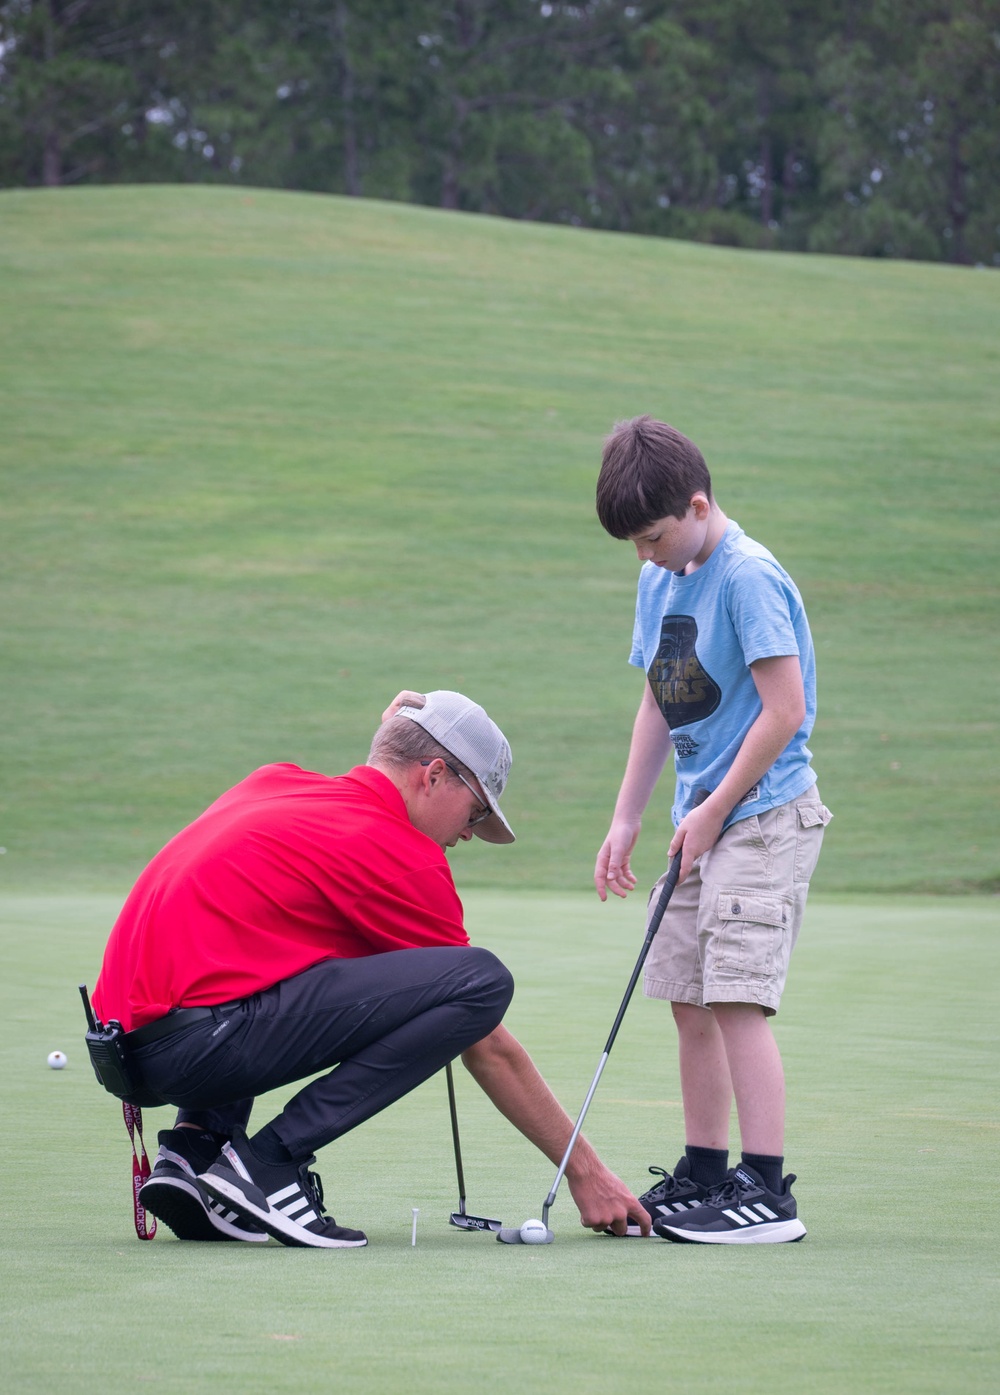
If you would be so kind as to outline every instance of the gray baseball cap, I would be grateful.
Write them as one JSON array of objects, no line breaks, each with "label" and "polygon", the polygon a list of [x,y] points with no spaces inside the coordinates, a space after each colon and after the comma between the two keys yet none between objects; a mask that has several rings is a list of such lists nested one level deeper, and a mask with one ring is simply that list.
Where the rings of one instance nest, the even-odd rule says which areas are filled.
[{"label": "gray baseball cap", "polygon": [[511,748],[503,733],[481,706],[459,693],[446,690],[436,690],[425,694],[423,706],[400,706],[397,714],[415,721],[474,774],[492,811],[492,815],[474,828],[475,835],[490,843],[505,844],[515,841],[515,836],[500,808],[498,801],[505,787],[512,763]]}]

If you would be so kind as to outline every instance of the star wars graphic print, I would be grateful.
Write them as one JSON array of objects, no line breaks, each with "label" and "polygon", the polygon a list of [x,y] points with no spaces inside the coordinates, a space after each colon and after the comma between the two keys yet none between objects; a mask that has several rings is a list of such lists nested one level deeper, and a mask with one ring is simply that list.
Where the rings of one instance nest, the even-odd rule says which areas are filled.
[{"label": "star wars graphic print", "polygon": [[715,712],[721,700],[721,689],[703,667],[696,652],[697,625],[693,617],[684,615],[666,615],[662,621],[659,647],[647,674],[651,688],[671,730],[705,719]]}]

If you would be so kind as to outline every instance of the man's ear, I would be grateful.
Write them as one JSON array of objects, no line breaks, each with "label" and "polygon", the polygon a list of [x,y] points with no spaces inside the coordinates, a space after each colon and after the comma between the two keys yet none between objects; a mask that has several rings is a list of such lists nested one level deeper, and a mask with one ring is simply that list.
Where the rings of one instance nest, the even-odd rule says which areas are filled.
[{"label": "man's ear", "polygon": [[422,778],[421,782],[424,788],[429,791],[448,779],[448,771],[443,759],[435,757],[426,765],[420,764],[419,769]]}]

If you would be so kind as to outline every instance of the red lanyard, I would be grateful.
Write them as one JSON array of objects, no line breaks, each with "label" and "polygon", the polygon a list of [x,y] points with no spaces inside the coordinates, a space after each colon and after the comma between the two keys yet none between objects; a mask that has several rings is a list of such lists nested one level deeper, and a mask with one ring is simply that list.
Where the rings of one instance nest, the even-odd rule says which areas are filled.
[{"label": "red lanyard", "polygon": [[[142,1134],[142,1116],[140,1108],[123,1101],[122,1106],[125,1123],[132,1144],[133,1160],[132,1168],[133,1182],[132,1190],[133,1198],[135,1229],[139,1240],[152,1240],[156,1233],[156,1220],[142,1205],[139,1198],[139,1190],[150,1175],[151,1169]],[[138,1151],[135,1143],[138,1136]]]}]

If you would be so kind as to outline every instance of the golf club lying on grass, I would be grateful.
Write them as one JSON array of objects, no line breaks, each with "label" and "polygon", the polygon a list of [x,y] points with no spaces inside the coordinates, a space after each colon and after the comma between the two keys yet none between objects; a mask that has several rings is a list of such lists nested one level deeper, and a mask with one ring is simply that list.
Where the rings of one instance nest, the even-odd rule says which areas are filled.
[{"label": "golf club lying on grass", "polygon": [[450,1214],[449,1223],[458,1228],[468,1231],[484,1231],[499,1232],[503,1226],[499,1220],[466,1214],[465,1182],[461,1155],[452,1064],[448,1062],[445,1067],[459,1192],[459,1210]]},{"label": "golf club lying on grass", "polygon": [[[529,1220],[520,1228],[501,1227],[497,1233],[497,1240],[507,1244],[551,1244],[555,1236],[548,1225],[548,1215],[566,1168],[640,974],[679,877],[682,853],[678,851],[672,859],[648,926],[643,944],[599,1063],[558,1169],[553,1185],[543,1205],[541,1222]],[[699,791],[693,803],[700,804],[708,795],[708,791]]]}]

